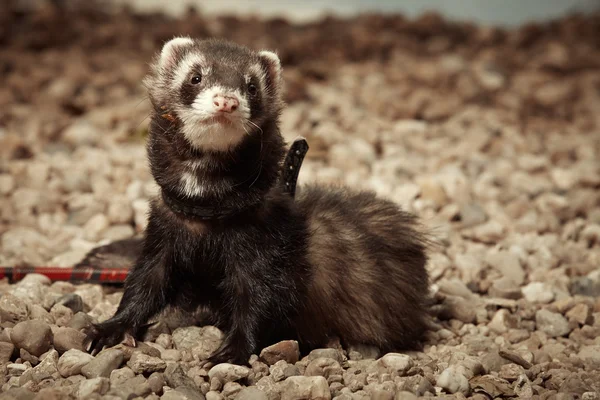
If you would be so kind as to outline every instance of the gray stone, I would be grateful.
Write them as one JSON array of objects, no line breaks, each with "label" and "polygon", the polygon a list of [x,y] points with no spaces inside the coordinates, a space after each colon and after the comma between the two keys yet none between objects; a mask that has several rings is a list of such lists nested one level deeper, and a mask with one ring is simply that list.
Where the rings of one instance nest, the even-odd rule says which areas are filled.
[{"label": "gray stone", "polygon": [[546,309],[541,309],[536,312],[535,317],[537,328],[545,333],[551,337],[558,337],[567,335],[571,330],[568,322],[566,318],[559,313],[555,313]]},{"label": "gray stone", "polygon": [[4,293],[0,299],[0,320],[3,322],[12,322],[17,323],[22,321],[26,321],[29,315],[26,301],[9,293]]},{"label": "gray stone", "polygon": [[288,363],[292,364],[296,363],[299,359],[300,355],[299,349],[298,342],[293,340],[285,340],[270,346],[263,349],[260,354],[260,358],[264,361],[269,365],[274,365],[278,361],[283,360]]},{"label": "gray stone", "polygon": [[78,330],[84,330],[88,329],[92,327],[93,321],[92,317],[86,313],[82,312],[78,312],[70,319],[68,326],[71,328]]},{"label": "gray stone", "polygon": [[134,352],[131,357],[127,364],[134,372],[138,374],[145,373],[150,373],[155,372],[164,371],[167,365],[166,362],[159,358],[146,355],[141,352]]},{"label": "gray stone", "polygon": [[[211,356],[220,346],[225,335],[217,328],[212,326],[206,326],[201,329],[200,336],[197,342],[194,342],[191,346],[192,353],[194,357],[200,360],[204,360]],[[181,350],[182,345],[178,344],[182,341],[178,338],[176,342],[176,335],[177,330],[172,334],[173,341],[178,349]],[[185,344],[182,348],[186,348]]]},{"label": "gray stone", "polygon": [[234,381],[247,377],[249,373],[249,368],[242,366],[226,363],[222,363],[214,366],[208,371],[208,375],[211,380],[214,378],[218,380],[223,383]]},{"label": "gray stone", "polygon": [[32,354],[38,357],[50,349],[53,341],[53,335],[50,327],[45,321],[32,320],[20,322],[16,325],[11,332],[11,339],[14,345],[19,348],[23,348]]},{"label": "gray stone", "polygon": [[24,362],[28,362],[33,366],[37,365],[40,361],[39,358],[31,354],[24,349],[20,348],[22,349],[19,349],[19,355],[23,363]]},{"label": "gray stone", "polygon": [[161,346],[165,349],[172,349],[173,345],[173,341],[171,335],[164,333],[160,333],[162,334],[159,334],[155,341],[155,343]]},{"label": "gray stone", "polygon": [[195,384],[193,380],[185,373],[179,363],[172,363],[167,366],[164,375],[164,377],[168,385],[172,388],[186,386],[194,388]]},{"label": "gray stone", "polygon": [[58,353],[56,350],[52,350],[43,355],[45,356],[41,358],[41,362],[37,366],[33,368],[32,373],[32,378],[34,382],[38,383],[44,380],[49,378],[56,379],[60,377],[60,375],[57,367],[58,359]]},{"label": "gray stone", "polygon": [[266,393],[255,387],[246,387],[241,390],[235,397],[236,400],[267,400],[269,399]]},{"label": "gray stone", "polygon": [[344,362],[344,356],[339,350],[331,348],[325,348],[321,349],[316,349],[311,351],[308,356],[308,360],[313,360],[317,358],[328,358],[333,359],[340,363]]},{"label": "gray stone", "polygon": [[506,277],[512,280],[516,285],[520,285],[524,282],[525,276],[525,272],[517,255],[511,252],[503,250],[498,251],[491,251],[486,255],[485,260],[488,264],[502,273]]},{"label": "gray stone", "polygon": [[61,353],[63,353],[71,349],[74,349],[82,351],[86,351],[85,344],[87,339],[87,335],[73,328],[67,327],[60,327],[53,330],[54,336],[53,340],[55,349]]},{"label": "gray stone", "polygon": [[55,321],[56,325],[61,326],[67,326],[73,316],[73,311],[69,308],[61,304],[56,304],[51,308],[50,313]]},{"label": "gray stone", "polygon": [[470,323],[474,321],[476,317],[476,307],[473,306],[473,301],[467,300],[461,297],[455,296],[446,296],[444,302],[447,311],[450,317],[466,323]]},{"label": "gray stone", "polygon": [[161,393],[165,384],[165,378],[163,373],[157,372],[153,372],[148,378],[147,382],[152,392],[157,393]]},{"label": "gray stone", "polygon": [[116,386],[120,385],[129,380],[135,377],[135,373],[128,366],[121,368],[113,370],[110,374],[110,378],[111,386]]},{"label": "gray stone", "polygon": [[531,282],[525,286],[521,289],[524,297],[527,301],[534,303],[546,304],[551,302],[554,298],[554,294],[551,287],[547,284],[542,282]]},{"label": "gray stone", "polygon": [[72,349],[67,351],[63,354],[59,358],[57,367],[60,374],[65,378],[71,376],[80,374],[82,368],[95,358],[93,356],[85,352],[76,349]]},{"label": "gray stone", "polygon": [[223,387],[222,392],[222,396],[228,399],[234,398],[241,390],[243,386],[236,382],[227,382]]},{"label": "gray stone", "polygon": [[312,360],[307,366],[304,375],[307,376],[323,376],[327,378],[331,375],[342,375],[343,371],[338,361],[331,358],[320,357]]},{"label": "gray stone", "polygon": [[467,395],[470,389],[469,382],[467,378],[459,366],[450,366],[440,373],[436,381],[436,386],[440,387],[449,393],[461,393]]},{"label": "gray stone", "polygon": [[327,400],[331,399],[331,395],[327,381],[323,376],[313,376],[309,377],[301,376],[294,376],[286,379],[286,380],[279,384],[281,388],[281,400],[315,399],[322,400]]},{"label": "gray stone", "polygon": [[101,352],[92,360],[82,368],[81,373],[88,378],[104,377],[108,378],[113,370],[118,368],[122,363],[124,359],[124,355],[122,351],[117,349],[106,349]]},{"label": "gray stone", "polygon": [[28,365],[15,363],[11,363],[7,365],[7,374],[10,376],[20,376],[30,367],[26,366]]},{"label": "gray stone", "polygon": [[15,350],[15,346],[11,343],[5,342],[0,342],[0,364],[9,362]]},{"label": "gray stone", "polygon": [[200,392],[196,389],[188,387],[179,387],[175,389],[167,391],[161,396],[161,400],[205,400],[205,396]]},{"label": "gray stone", "polygon": [[20,387],[16,387],[8,390],[1,394],[0,397],[1,400],[33,400],[36,395],[36,393],[25,388]]},{"label": "gray stone", "polygon": [[105,377],[96,377],[82,382],[79,386],[77,394],[80,399],[85,399],[90,398],[93,394],[97,394],[102,395],[109,391],[110,385],[109,379]]},{"label": "gray stone", "polygon": [[404,354],[396,353],[389,353],[381,357],[378,361],[377,359],[377,364],[384,368],[391,374],[395,376],[405,376],[408,371],[413,367],[414,363],[410,356]]}]

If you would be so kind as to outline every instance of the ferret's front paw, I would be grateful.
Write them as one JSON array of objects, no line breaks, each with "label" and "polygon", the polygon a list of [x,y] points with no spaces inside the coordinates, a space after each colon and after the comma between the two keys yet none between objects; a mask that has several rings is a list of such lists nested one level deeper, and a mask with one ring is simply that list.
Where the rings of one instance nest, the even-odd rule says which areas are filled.
[{"label": "ferret's front paw", "polygon": [[120,343],[123,339],[127,331],[112,324],[103,324],[95,324],[87,333],[88,338],[87,341],[87,349],[92,355],[96,355],[106,347],[112,347]]},{"label": "ferret's front paw", "polygon": [[224,344],[218,350],[209,357],[208,361],[215,365],[221,363],[231,363],[241,365],[245,364],[248,362],[250,354],[246,350],[238,348],[232,345]]}]

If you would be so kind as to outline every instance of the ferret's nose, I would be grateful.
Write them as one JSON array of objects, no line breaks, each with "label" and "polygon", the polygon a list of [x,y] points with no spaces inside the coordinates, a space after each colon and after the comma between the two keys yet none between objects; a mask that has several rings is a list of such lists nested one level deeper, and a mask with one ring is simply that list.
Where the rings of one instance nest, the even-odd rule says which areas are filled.
[{"label": "ferret's nose", "polygon": [[215,111],[219,111],[224,112],[231,113],[237,109],[239,105],[239,100],[234,96],[230,95],[216,94],[213,98],[213,103]]}]

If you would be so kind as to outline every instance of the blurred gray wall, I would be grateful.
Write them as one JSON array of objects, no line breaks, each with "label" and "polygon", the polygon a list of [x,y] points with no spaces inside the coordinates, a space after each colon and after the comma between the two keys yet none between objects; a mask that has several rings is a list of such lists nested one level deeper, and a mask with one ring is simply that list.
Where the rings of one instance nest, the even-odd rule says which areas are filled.
[{"label": "blurred gray wall", "polygon": [[363,11],[400,12],[411,17],[417,16],[428,10],[434,10],[451,19],[506,26],[513,26],[530,21],[543,21],[560,17],[573,12],[588,12],[600,10],[600,0],[328,0],[304,0],[288,1],[266,0],[106,0],[118,3],[126,3],[141,11],[162,11],[176,15],[184,11],[191,3],[208,14],[256,15],[262,17],[283,16],[298,22],[315,19],[327,13],[331,13],[344,16],[350,16]]}]

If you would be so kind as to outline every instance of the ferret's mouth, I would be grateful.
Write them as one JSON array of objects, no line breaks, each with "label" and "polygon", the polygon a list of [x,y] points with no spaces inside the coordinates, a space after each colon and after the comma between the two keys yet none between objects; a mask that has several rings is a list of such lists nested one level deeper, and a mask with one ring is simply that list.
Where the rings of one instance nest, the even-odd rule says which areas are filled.
[{"label": "ferret's mouth", "polygon": [[216,114],[204,120],[203,122],[210,124],[228,124],[228,125],[232,124],[232,121],[224,115],[222,114]]}]

